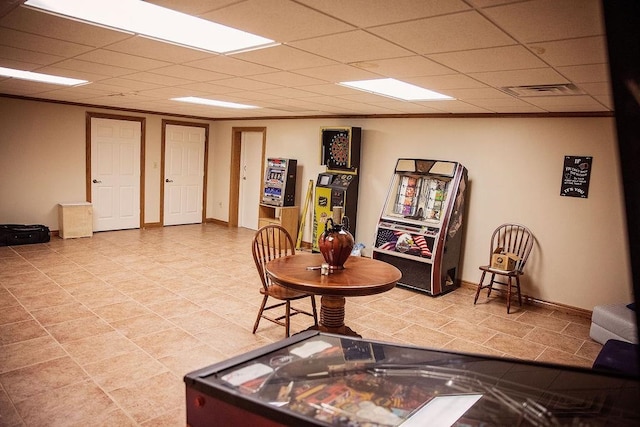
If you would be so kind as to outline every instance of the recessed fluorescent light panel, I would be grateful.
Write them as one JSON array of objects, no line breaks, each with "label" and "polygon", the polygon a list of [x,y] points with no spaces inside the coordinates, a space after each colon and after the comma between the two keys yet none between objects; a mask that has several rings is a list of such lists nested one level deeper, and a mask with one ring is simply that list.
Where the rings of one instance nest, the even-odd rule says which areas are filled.
[{"label": "recessed fluorescent light panel", "polygon": [[217,53],[229,53],[254,48],[269,47],[277,44],[272,40],[169,9],[143,1],[132,0],[29,0],[24,5],[43,11],[144,36],[163,41]]},{"label": "recessed fluorescent light panel", "polygon": [[73,86],[87,83],[87,81],[83,80],[51,75],[8,68],[0,67],[0,76],[5,76],[20,79],[40,82],[60,85]]},{"label": "recessed fluorescent light panel", "polygon": [[227,108],[242,109],[254,109],[259,107],[248,105],[229,102],[208,99],[204,98],[194,97],[179,97],[177,98],[172,98],[171,100],[183,102],[193,103],[212,106]]},{"label": "recessed fluorescent light panel", "polygon": [[363,80],[359,81],[343,82],[338,84],[351,88],[389,97],[410,101],[439,100],[450,100],[455,98],[426,89],[391,78],[382,78],[384,79]]}]

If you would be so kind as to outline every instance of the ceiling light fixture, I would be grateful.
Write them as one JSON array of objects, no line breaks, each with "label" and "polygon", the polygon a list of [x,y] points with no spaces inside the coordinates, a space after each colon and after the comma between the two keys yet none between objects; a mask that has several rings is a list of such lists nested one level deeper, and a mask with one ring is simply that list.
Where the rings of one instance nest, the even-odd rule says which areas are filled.
[{"label": "ceiling light fixture", "polygon": [[20,79],[40,82],[60,85],[73,86],[87,83],[89,81],[77,79],[52,75],[20,70],[8,68],[0,67],[0,76],[5,76]]},{"label": "ceiling light fixture", "polygon": [[175,44],[217,53],[233,53],[251,48],[260,48],[273,46],[279,44],[269,39],[159,6],[144,1],[134,0],[27,0],[25,5],[35,9],[70,18],[116,29]]},{"label": "ceiling light fixture", "polygon": [[359,90],[403,100],[410,101],[441,100],[451,100],[455,98],[442,94],[391,78],[384,78],[382,79],[365,80],[346,82],[339,82],[340,85]]},{"label": "ceiling light fixture", "polygon": [[223,101],[213,100],[204,98],[194,97],[179,97],[177,98],[171,98],[171,100],[176,101],[192,103],[212,106],[228,108],[243,109],[251,109],[260,108],[260,107],[249,105],[235,103]]}]

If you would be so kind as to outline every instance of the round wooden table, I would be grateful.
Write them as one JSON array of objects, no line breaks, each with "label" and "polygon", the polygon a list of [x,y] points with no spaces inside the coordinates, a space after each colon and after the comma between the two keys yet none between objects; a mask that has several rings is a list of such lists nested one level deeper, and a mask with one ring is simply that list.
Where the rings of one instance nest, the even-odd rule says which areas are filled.
[{"label": "round wooden table", "polygon": [[275,259],[266,264],[266,272],[274,282],[298,291],[321,295],[321,303],[319,327],[319,331],[356,336],[360,336],[344,324],[346,296],[365,296],[384,292],[393,288],[403,275],[396,267],[384,262],[365,257],[349,257],[342,270],[333,270],[327,275],[322,275],[320,267],[324,260],[321,254],[297,253],[297,254]]}]

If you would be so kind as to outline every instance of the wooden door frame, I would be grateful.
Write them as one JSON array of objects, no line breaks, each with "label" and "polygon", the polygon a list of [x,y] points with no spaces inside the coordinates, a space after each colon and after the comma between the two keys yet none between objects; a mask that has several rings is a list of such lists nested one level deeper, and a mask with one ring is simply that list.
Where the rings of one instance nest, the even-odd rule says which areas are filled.
[{"label": "wooden door frame", "polygon": [[160,226],[164,227],[164,211],[165,187],[164,183],[165,179],[166,141],[166,131],[167,125],[175,125],[180,126],[204,128],[205,132],[204,149],[203,176],[202,213],[200,222],[204,224],[206,221],[207,192],[208,172],[209,133],[209,125],[210,124],[163,119],[162,121],[161,138],[161,155],[160,188]]},{"label": "wooden door frame", "polygon": [[232,127],[231,163],[230,170],[229,208],[228,218],[228,226],[237,228],[239,223],[239,217],[240,178],[241,172],[241,141],[243,132],[258,132],[262,133],[261,164],[261,176],[264,176],[264,166],[266,143],[266,127]]},{"label": "wooden door frame", "polygon": [[139,122],[141,127],[140,142],[140,179],[139,188],[140,204],[139,209],[140,213],[139,224],[139,228],[144,228],[145,224],[144,220],[145,216],[145,152],[146,130],[146,117],[126,116],[87,111],[85,115],[86,129],[86,146],[85,151],[86,155],[85,159],[86,163],[85,169],[86,173],[86,202],[92,202],[92,172],[91,168],[92,158],[92,144],[91,121],[93,118],[128,121],[135,121]]}]

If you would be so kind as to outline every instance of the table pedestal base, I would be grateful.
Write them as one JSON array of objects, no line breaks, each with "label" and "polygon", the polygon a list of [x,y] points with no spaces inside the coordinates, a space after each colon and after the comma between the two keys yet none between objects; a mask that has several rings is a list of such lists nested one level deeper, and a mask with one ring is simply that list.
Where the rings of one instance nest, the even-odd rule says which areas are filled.
[{"label": "table pedestal base", "polygon": [[362,337],[344,324],[345,314],[345,307],[346,301],[344,297],[338,296],[325,295],[321,297],[320,319],[318,328],[321,332],[325,332],[360,337]]}]

